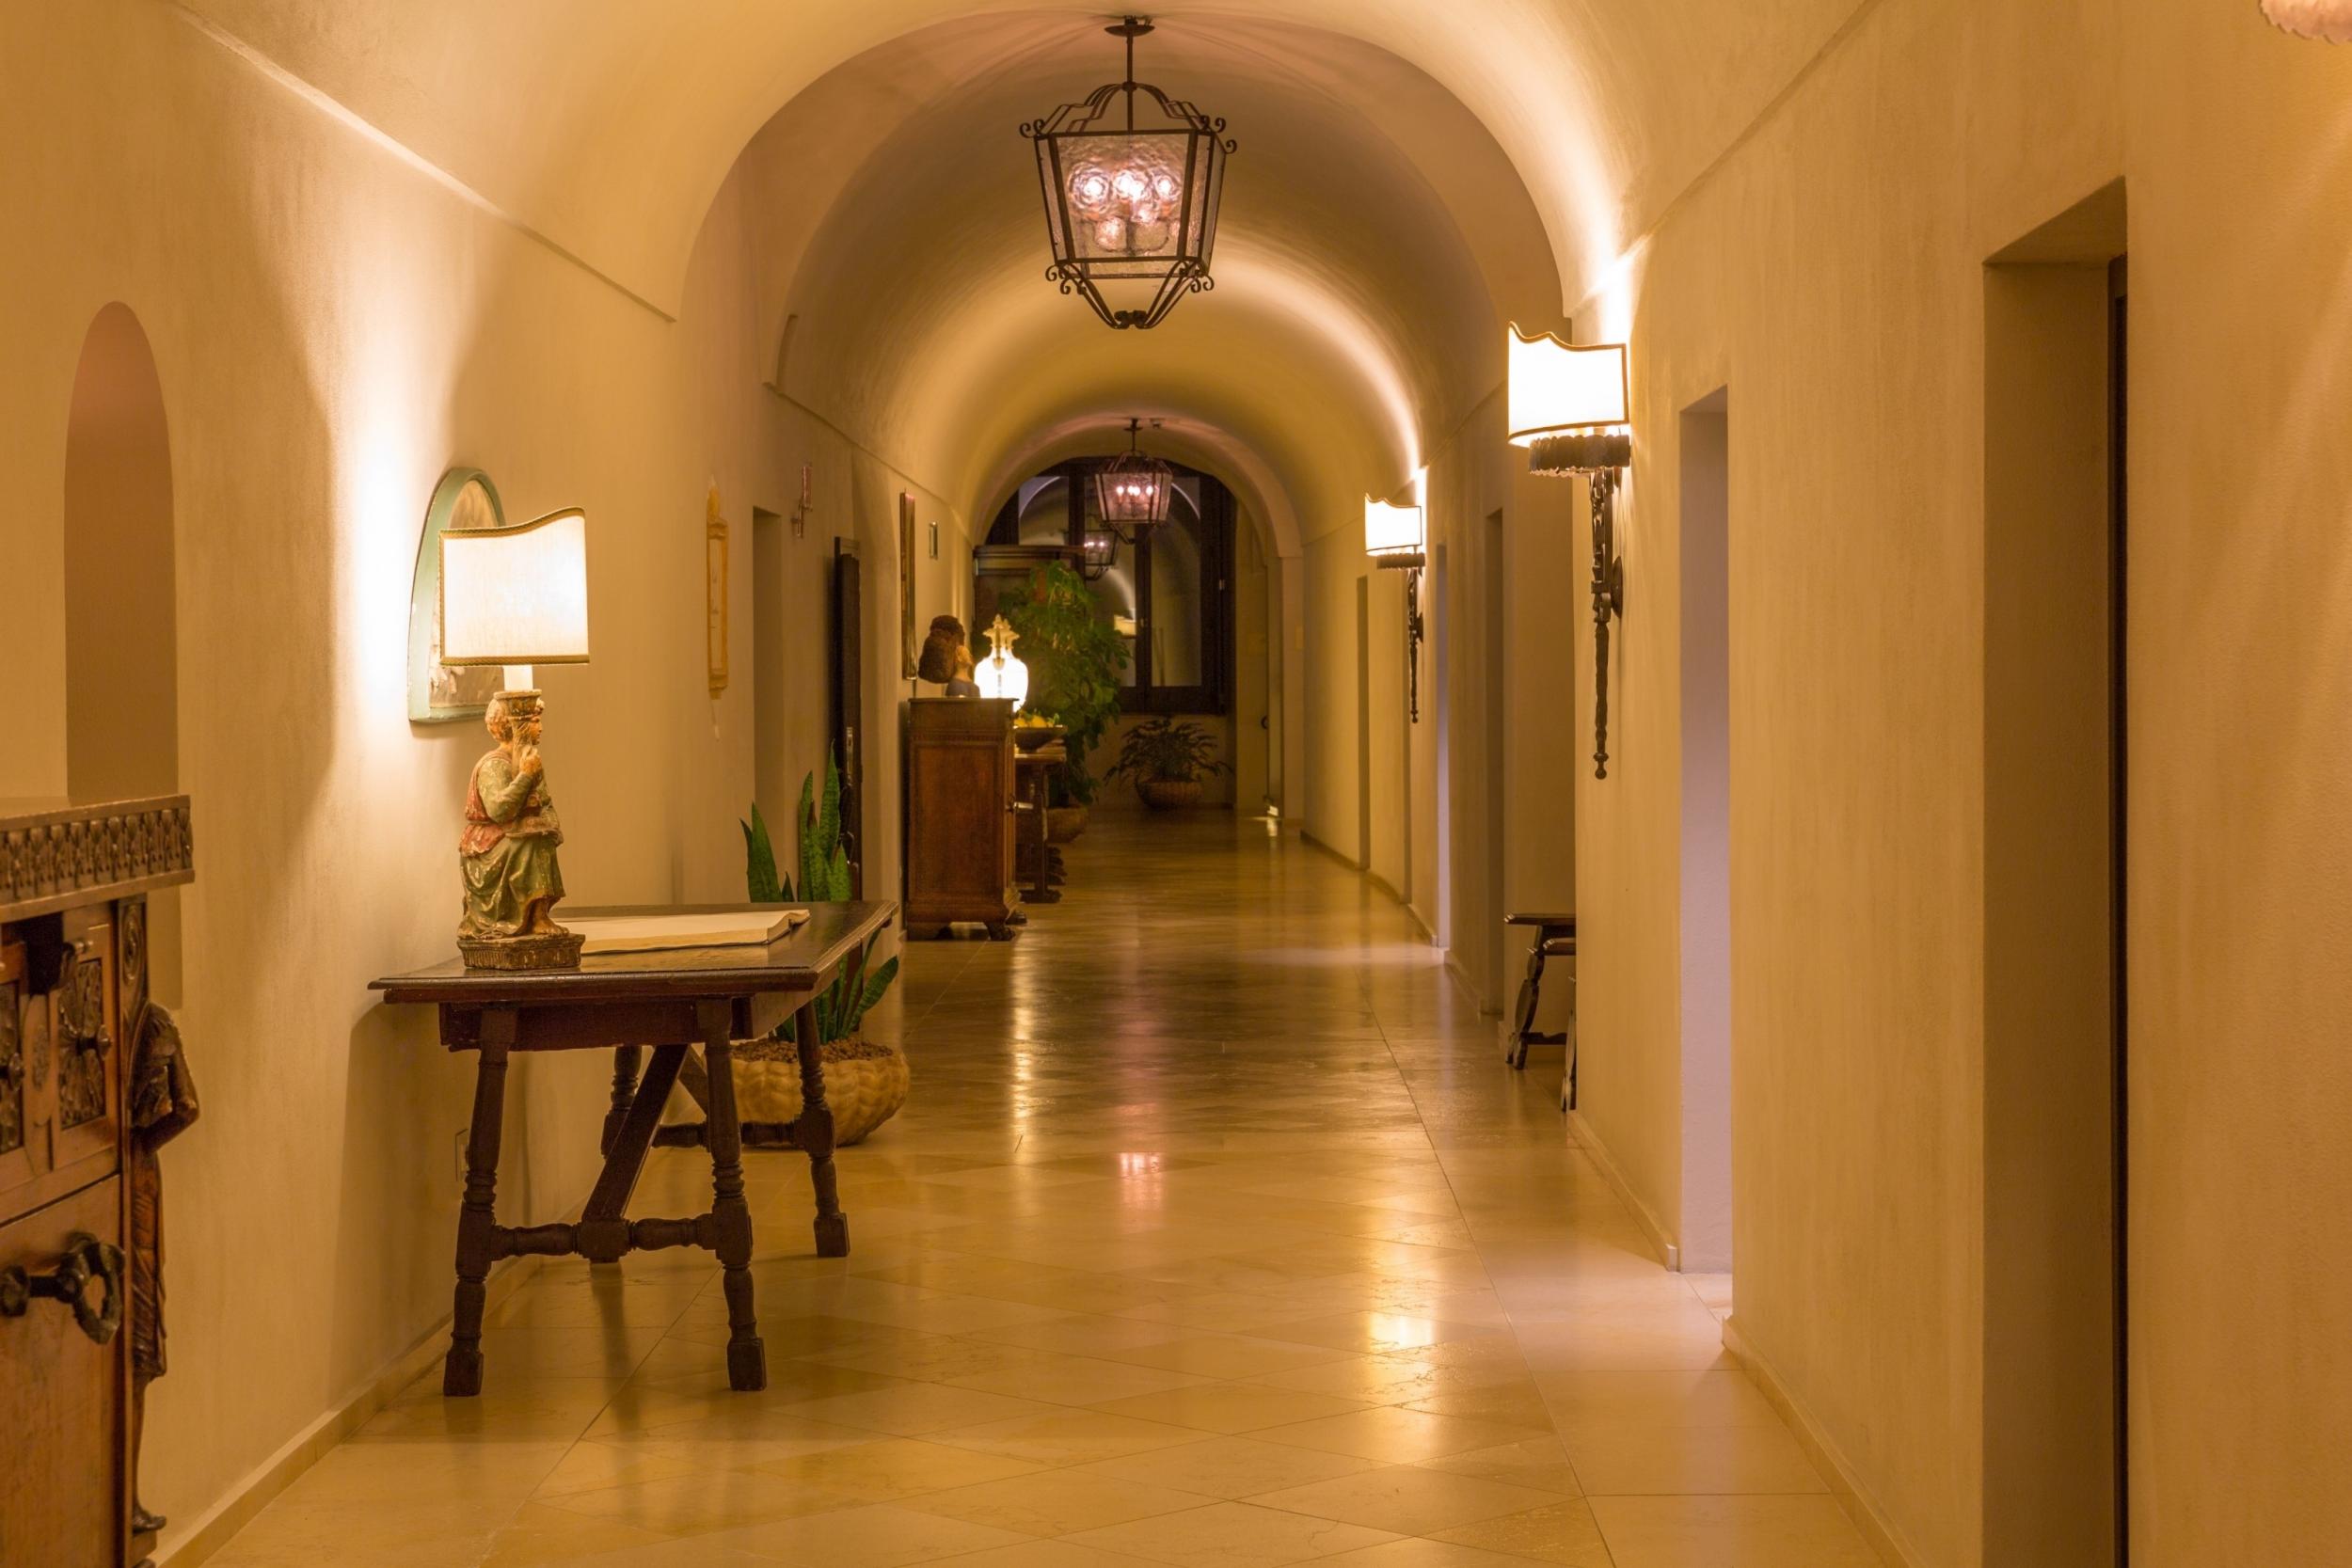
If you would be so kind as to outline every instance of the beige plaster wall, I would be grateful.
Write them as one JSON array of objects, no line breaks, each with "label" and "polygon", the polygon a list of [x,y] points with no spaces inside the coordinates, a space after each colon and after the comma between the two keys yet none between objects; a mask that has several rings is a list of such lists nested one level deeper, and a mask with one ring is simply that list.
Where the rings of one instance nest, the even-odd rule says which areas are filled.
[{"label": "beige plaster wall", "polygon": [[[1732,828],[1737,1325],[1916,1562],[1984,1561],[1982,1452],[2004,1435],[1984,1426],[1986,598],[2004,590],[1987,552],[1983,403],[1985,259],[2122,174],[2129,182],[2134,297],[2131,624],[2132,1485],[2134,1560],[2145,1564],[2328,1560],[2352,1527],[2352,1501],[2314,1480],[2352,1445],[2352,1308],[2342,1287],[2352,1191],[2337,1132],[2352,1081],[2341,1040],[2352,979],[2340,956],[2352,918],[2347,837],[2352,559],[2343,503],[2352,467],[2331,414],[2346,338],[2344,106],[2352,56],[2275,34],[2251,6],[1894,0],[1866,8],[1722,163],[1664,207],[1629,265],[1578,313],[1589,337],[1632,336],[1638,451],[1623,533],[1632,601],[1613,674],[1612,779],[1578,783],[1587,1111],[1644,1202],[1675,1223],[1676,411],[1720,384],[1732,395]],[[1589,729],[1589,637],[1580,632],[1577,725]]]},{"label": "beige plaster wall", "polygon": [[[199,879],[184,896],[185,1030],[206,1116],[166,1157],[171,1224],[171,1370],[152,1394],[145,1492],[181,1538],[279,1450],[357,1394],[447,1314],[457,1187],[453,1135],[468,1118],[469,1063],[442,1053],[425,1016],[374,1006],[366,980],[445,955],[456,911],[453,832],[465,772],[487,742],[474,726],[411,727],[404,689],[408,587],[425,499],[451,464],[487,468],[516,516],[576,502],[591,515],[592,664],[546,671],[549,776],[568,831],[564,872],[576,901],[711,898],[741,886],[736,818],[752,791],[751,507],[784,508],[798,484],[787,407],[760,388],[739,203],[723,192],[694,255],[677,321],[668,320],[533,239],[452,182],[154,4],[101,1],[0,10],[0,135],[42,153],[0,165],[0,448],[18,503],[0,512],[0,655],[18,691],[0,750],[0,793],[66,785],[63,504],[67,413],[83,332],[109,300],[128,302],[155,348],[170,430],[177,562],[179,784],[195,798]],[[514,1075],[502,1211],[523,1220],[555,1217],[586,1191],[605,1067],[585,1057],[523,1062]],[[732,686],[713,702],[704,674],[703,505],[714,480],[737,528]],[[856,474],[848,505],[884,575],[895,569],[895,474],[840,441],[819,468]],[[925,564],[923,613],[948,602],[951,561]],[[766,678],[818,683],[822,659],[799,654]],[[964,539],[959,519],[927,497],[950,556]],[[877,717],[896,711],[880,683],[868,695]]]}]

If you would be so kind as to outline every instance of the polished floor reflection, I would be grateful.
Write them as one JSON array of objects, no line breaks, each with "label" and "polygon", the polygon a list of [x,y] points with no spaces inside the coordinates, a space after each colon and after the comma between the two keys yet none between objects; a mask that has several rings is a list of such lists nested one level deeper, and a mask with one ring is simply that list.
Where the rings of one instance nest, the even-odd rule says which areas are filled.
[{"label": "polished floor reflection", "polygon": [[[811,1257],[805,1164],[790,1153],[752,1156],[758,1301],[771,1386],[754,1396],[725,1390],[718,1275],[700,1254],[648,1254],[612,1270],[556,1261],[513,1296],[485,1336],[488,1389],[479,1401],[443,1402],[432,1373],[304,1476],[214,1560],[227,1568],[333,1563],[874,1568],[1275,1568],[1310,1560],[1333,1568],[1856,1568],[1875,1563],[1796,1443],[1719,1343],[1725,1282],[1663,1271],[1557,1114],[1555,1053],[1517,1075],[1395,904],[1327,856],[1219,812],[1179,822],[1105,818],[1070,852],[1072,890],[1015,943],[920,944],[871,1030],[902,1037],[915,1072],[908,1111],[840,1163],[853,1256]],[[699,1156],[661,1151],[639,1194],[638,1212],[686,1212],[708,1179]]]}]

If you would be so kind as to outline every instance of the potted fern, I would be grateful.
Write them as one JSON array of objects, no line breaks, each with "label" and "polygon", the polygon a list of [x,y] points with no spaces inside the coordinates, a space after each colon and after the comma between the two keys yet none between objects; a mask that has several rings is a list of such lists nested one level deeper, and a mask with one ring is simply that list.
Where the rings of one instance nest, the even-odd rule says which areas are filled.
[{"label": "potted fern", "polygon": [[[834,1117],[836,1144],[856,1144],[899,1110],[907,1098],[910,1078],[907,1063],[896,1046],[862,1038],[861,1021],[895,981],[900,962],[895,956],[875,964],[879,932],[815,1002],[827,1102]],[[850,897],[850,871],[840,837],[839,772],[829,750],[821,795],[813,773],[804,780],[799,813],[799,899],[791,877],[780,874],[768,828],[755,802],[742,827],[746,854],[748,895],[752,903],[835,902]],[[734,1054],[738,1109],[746,1146],[790,1146],[790,1125],[800,1117],[803,1105],[794,1022],[789,1019],[770,1036],[737,1043]]]},{"label": "potted fern", "polygon": [[1230,770],[1229,765],[1215,755],[1214,740],[1195,723],[1155,717],[1128,731],[1111,775],[1130,780],[1146,804],[1155,810],[1170,810],[1192,806],[1201,799],[1203,776]]}]

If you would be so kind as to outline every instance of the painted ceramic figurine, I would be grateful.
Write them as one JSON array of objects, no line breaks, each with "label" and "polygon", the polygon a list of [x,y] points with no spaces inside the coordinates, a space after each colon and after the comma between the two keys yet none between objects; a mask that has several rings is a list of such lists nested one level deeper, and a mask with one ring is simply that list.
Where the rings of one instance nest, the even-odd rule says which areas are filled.
[{"label": "painted ceramic figurine", "polygon": [[557,855],[563,836],[548,790],[539,752],[542,704],[536,689],[501,691],[487,709],[485,724],[500,745],[476,762],[469,784],[460,848],[465,892],[458,946],[469,967],[532,969],[573,967],[578,961],[583,939],[554,923],[550,911],[565,895]]}]

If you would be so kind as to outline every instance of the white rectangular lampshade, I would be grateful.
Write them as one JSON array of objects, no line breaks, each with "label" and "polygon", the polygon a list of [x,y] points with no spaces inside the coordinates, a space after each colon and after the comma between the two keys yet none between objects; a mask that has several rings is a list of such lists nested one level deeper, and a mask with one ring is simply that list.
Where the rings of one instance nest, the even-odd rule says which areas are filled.
[{"label": "white rectangular lampshade", "polygon": [[571,509],[510,528],[446,531],[440,536],[439,586],[443,663],[449,665],[517,665],[586,661],[589,656],[584,513]]},{"label": "white rectangular lampshade", "polygon": [[1508,331],[1508,438],[1514,445],[1528,446],[1544,437],[1625,426],[1629,423],[1626,349],[1624,344],[1570,345],[1550,333],[1528,337],[1514,325]]},{"label": "white rectangular lampshade", "polygon": [[1391,555],[1417,555],[1422,553],[1424,546],[1422,509],[1417,506],[1402,507],[1367,498],[1364,509],[1365,547],[1368,554],[1375,557]]}]

